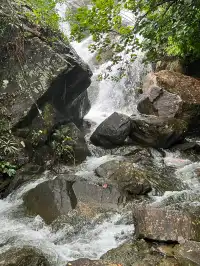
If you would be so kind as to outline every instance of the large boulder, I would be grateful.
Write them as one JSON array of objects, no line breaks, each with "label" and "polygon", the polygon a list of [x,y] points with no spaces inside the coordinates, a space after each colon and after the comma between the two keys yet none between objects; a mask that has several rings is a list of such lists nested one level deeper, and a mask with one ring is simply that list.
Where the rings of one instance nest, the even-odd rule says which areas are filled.
[{"label": "large boulder", "polygon": [[46,181],[38,185],[26,193],[23,199],[26,207],[29,214],[34,215],[40,215],[48,225],[59,217],[63,215],[67,215],[70,211],[76,208],[81,208],[81,206],[86,205],[87,209],[98,208],[112,209],[117,207],[120,199],[121,194],[115,186],[104,187],[104,183],[96,184],[91,184],[85,181],[78,181],[76,176],[66,176],[62,175],[52,180]]},{"label": "large boulder", "polygon": [[199,219],[200,207],[191,204],[187,207],[183,205],[178,205],[178,207],[170,205],[171,206],[162,207],[140,206],[136,206],[133,211],[133,215],[136,223],[136,234],[142,238],[160,241],[167,241],[180,242],[185,240],[189,240],[200,241],[200,224]]},{"label": "large boulder", "polygon": [[138,109],[141,113],[151,115],[155,115],[166,118],[175,117],[183,119],[187,121],[190,126],[190,130],[194,130],[199,127],[200,105],[200,80],[175,72],[167,70],[163,70],[156,73],[150,73],[147,77],[144,83],[143,91],[144,93],[141,100],[138,105]]},{"label": "large boulder", "polygon": [[95,145],[98,146],[102,146],[106,148],[110,148],[119,145],[123,145],[125,140],[128,136],[130,133],[130,119],[128,116],[115,112],[101,123],[93,133],[90,138],[91,142]]},{"label": "large boulder", "polygon": [[131,131],[130,136],[133,141],[138,144],[152,147],[157,148],[168,148],[184,139],[187,129],[187,123],[183,120],[178,119],[174,118],[167,119],[154,116],[143,116],[138,118],[132,115],[131,120]]},{"label": "large boulder", "polygon": [[151,191],[152,188],[150,183],[148,180],[148,173],[138,168],[134,167],[133,163],[128,162],[124,162],[110,161],[112,162],[107,162],[97,168],[95,171],[97,175],[105,180],[105,182],[110,182],[108,183],[116,184],[123,195],[129,199],[136,196],[137,195],[142,195],[146,194]]},{"label": "large boulder", "polygon": [[45,257],[40,251],[33,248],[27,247],[23,247],[25,248],[14,248],[10,249],[5,252],[0,254],[0,265],[5,266],[17,265],[18,266],[49,266],[51,265]]},{"label": "large boulder", "polygon": [[[0,48],[1,52],[0,59],[0,141],[6,137],[6,142],[13,146],[20,146],[20,153],[26,155],[25,151],[29,150],[27,163],[35,157],[32,153],[46,144],[53,130],[59,125],[74,121],[80,123],[90,107],[87,93],[87,89],[91,82],[91,77],[92,73],[87,64],[85,64],[68,42],[59,31],[55,32],[49,28],[45,28],[40,25],[36,25],[26,16],[27,10],[32,11],[28,6],[19,6],[15,1],[9,0],[3,2],[0,8],[1,20],[4,26],[4,30],[0,32]],[[15,163],[19,166],[23,165],[22,158],[19,158],[21,163]],[[2,160],[10,162],[8,156]],[[13,135],[18,136],[17,140]]]}]

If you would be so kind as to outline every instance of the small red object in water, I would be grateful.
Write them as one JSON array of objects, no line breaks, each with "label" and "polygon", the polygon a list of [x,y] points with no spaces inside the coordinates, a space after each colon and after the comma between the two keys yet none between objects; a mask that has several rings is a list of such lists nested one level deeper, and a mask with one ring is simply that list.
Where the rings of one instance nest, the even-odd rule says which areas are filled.
[{"label": "small red object in water", "polygon": [[108,186],[108,184],[103,184],[103,188],[107,188]]}]

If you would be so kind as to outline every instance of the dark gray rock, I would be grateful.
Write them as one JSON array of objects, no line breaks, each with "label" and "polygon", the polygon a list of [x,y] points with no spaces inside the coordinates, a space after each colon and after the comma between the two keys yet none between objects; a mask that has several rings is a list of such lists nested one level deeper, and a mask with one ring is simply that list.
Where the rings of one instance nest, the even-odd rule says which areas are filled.
[{"label": "dark gray rock", "polygon": [[30,214],[36,215],[40,215],[44,219],[47,224],[51,223],[54,220],[61,215],[66,214],[71,210],[75,208],[77,204],[77,200],[72,188],[73,182],[68,181],[63,178],[56,177],[56,179],[44,182],[38,185],[34,188],[29,191],[23,198],[25,206]]},{"label": "dark gray rock", "polygon": [[96,169],[95,172],[98,176],[102,178],[107,182],[117,185],[122,195],[127,197],[127,199],[129,199],[133,198],[137,195],[141,195],[146,194],[151,191],[152,187],[148,180],[148,173],[138,168],[134,167],[134,165],[130,162],[123,162],[111,161],[103,164]]},{"label": "dark gray rock", "polygon": [[[136,167],[133,162],[134,162],[134,158],[131,157],[124,161],[115,161],[117,160],[107,162],[101,165],[95,169],[95,172],[98,177],[102,179],[106,182],[117,185],[121,194],[125,196],[129,199],[133,198],[137,195],[141,195],[146,194],[153,189],[152,193],[155,195],[162,195],[166,191],[180,191],[188,188],[181,180],[175,177],[174,171],[170,171],[170,169],[161,167],[161,170],[157,165],[157,167],[148,163],[141,164],[141,167]],[[147,157],[148,161],[150,159]]]},{"label": "dark gray rock", "polygon": [[98,177],[106,179],[109,179],[115,172],[118,169],[119,165],[119,161],[115,160],[111,160],[113,161],[109,161],[101,165],[95,169],[95,173]]},{"label": "dark gray rock", "polygon": [[100,124],[97,128],[92,135],[90,139],[93,144],[97,146],[102,146],[106,148],[110,148],[119,145],[123,145],[126,138],[127,138],[130,133],[130,119],[128,116],[121,114],[115,112]]},{"label": "dark gray rock", "polygon": [[[36,25],[27,18],[26,13],[26,8],[15,3],[15,1],[9,0],[3,2],[0,8],[1,20],[6,30],[0,32],[0,37],[1,41],[0,46],[1,53],[0,58],[0,125],[5,121],[8,126],[7,131],[3,134],[0,129],[0,136],[6,134],[11,136],[10,132],[19,137],[23,137],[25,145],[21,150],[16,164],[20,167],[25,164],[38,157],[38,161],[42,161],[37,154],[43,154],[42,147],[46,145],[53,130],[59,125],[74,121],[80,123],[90,107],[87,93],[87,89],[91,83],[91,79],[92,74],[89,66],[85,64],[68,42],[64,39],[59,31],[55,33],[49,28],[45,29],[40,25]],[[26,149],[26,140],[30,144],[28,148],[30,152],[29,157],[23,156],[23,154]],[[46,149],[44,153],[47,158],[44,163],[48,160],[48,153]],[[9,158],[5,158],[7,162]],[[18,47],[18,49],[13,48]]]},{"label": "dark gray rock", "polygon": [[120,200],[121,195],[119,191],[116,186],[110,185],[104,188],[103,186],[104,184],[100,182],[99,184],[91,184],[86,181],[78,181],[73,184],[73,188],[78,202],[85,203],[86,203],[90,206],[96,205],[97,206],[107,209],[115,208],[117,207]]}]

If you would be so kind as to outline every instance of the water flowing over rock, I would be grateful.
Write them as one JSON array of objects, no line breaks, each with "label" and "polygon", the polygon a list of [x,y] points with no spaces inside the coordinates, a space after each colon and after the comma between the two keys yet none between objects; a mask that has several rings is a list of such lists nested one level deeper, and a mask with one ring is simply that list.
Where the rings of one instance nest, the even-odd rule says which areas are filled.
[{"label": "water flowing over rock", "polygon": [[108,148],[119,145],[122,145],[129,134],[130,132],[130,120],[128,116],[121,114],[115,112],[100,124],[92,135],[90,139],[93,144],[98,146],[102,146],[106,148]]},{"label": "water flowing over rock", "polygon": [[138,105],[138,109],[141,113],[151,115],[155,115],[166,118],[172,117],[176,117],[184,120],[188,122],[190,127],[189,129],[194,132],[199,126],[199,119],[200,113],[199,108],[200,100],[199,96],[200,92],[200,80],[176,72],[165,70],[155,73],[150,73],[147,77],[144,83],[143,91],[144,93],[141,100]]},{"label": "water flowing over rock", "polygon": [[133,141],[138,144],[144,145],[156,148],[168,148],[184,139],[187,129],[187,123],[184,121],[176,118],[166,119],[154,116],[144,116],[139,118],[132,116],[131,119],[131,132],[130,136]]},{"label": "water flowing over rock", "polygon": [[17,171],[16,175],[10,179],[8,177],[7,179],[9,183],[8,187],[4,188],[4,190],[5,191],[1,192],[1,196],[3,197],[7,196],[15,190],[22,186],[24,184],[28,182],[36,180],[40,178],[44,175],[44,168],[38,165],[28,164],[26,166]]}]

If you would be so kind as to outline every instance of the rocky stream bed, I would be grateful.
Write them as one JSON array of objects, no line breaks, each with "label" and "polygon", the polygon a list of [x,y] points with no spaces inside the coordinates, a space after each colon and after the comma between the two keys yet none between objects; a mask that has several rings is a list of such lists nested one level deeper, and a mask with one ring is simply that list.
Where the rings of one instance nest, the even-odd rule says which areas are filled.
[{"label": "rocky stream bed", "polygon": [[[129,75],[116,82],[109,80],[96,81],[98,74],[107,69],[108,59],[98,65],[93,55],[86,49],[91,37],[78,44],[65,42],[59,34],[55,40],[50,38],[53,32],[46,32],[42,27],[38,27],[20,15],[13,25],[8,21],[13,12],[12,5],[17,8],[13,1],[8,2],[3,0],[0,9],[0,14],[10,34],[1,33],[0,76],[0,163],[8,161],[17,167],[15,176],[0,173],[0,266],[111,266],[115,265],[122,266],[187,266],[200,265],[200,136],[199,132],[200,104],[200,80],[175,71],[163,69],[153,72],[150,66],[146,66],[142,63],[143,55],[139,53],[135,62],[129,66]],[[23,39],[23,54],[26,60],[18,61],[15,54],[10,54],[5,47],[8,42],[15,42],[19,37]],[[14,149],[13,153],[4,152],[7,144]],[[119,75],[118,65],[112,69],[114,75]]]}]

